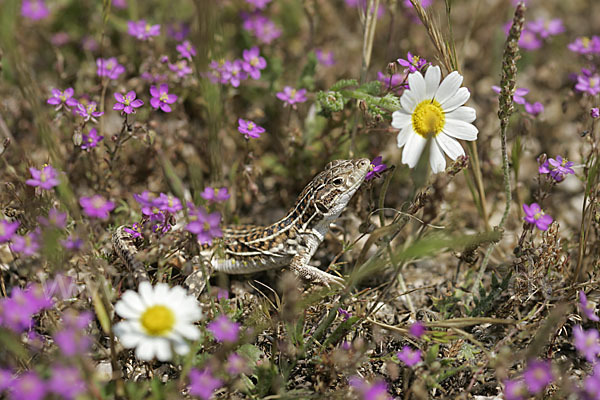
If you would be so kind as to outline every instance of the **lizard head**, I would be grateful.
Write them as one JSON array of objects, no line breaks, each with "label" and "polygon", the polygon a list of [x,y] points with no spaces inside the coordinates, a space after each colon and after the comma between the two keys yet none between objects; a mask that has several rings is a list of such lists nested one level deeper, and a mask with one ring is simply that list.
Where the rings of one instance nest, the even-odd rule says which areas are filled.
[{"label": "lizard head", "polygon": [[322,172],[315,177],[309,186],[312,187],[314,195],[314,204],[317,209],[325,218],[334,219],[344,210],[354,194],[363,182],[371,164],[368,158],[360,158],[362,159],[344,160],[336,160],[329,163]]}]

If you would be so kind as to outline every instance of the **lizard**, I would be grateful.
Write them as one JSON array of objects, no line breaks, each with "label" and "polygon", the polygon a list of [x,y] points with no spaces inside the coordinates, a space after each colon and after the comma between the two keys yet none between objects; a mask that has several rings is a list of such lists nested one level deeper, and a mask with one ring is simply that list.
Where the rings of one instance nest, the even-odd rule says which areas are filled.
[{"label": "lizard", "polygon": [[[344,210],[355,193],[363,182],[371,167],[369,159],[362,158],[349,160],[337,160],[329,162],[323,171],[317,174],[303,190],[293,206],[281,220],[266,226],[226,226],[222,228],[223,237],[213,245],[200,245],[201,258],[208,261],[196,266],[194,271],[186,278],[185,283],[193,294],[199,295],[203,290],[209,275],[215,270],[231,274],[244,274],[273,269],[288,268],[301,278],[315,284],[327,286],[334,284],[344,285],[343,279],[309,265],[310,260],[323,240],[331,225]],[[136,281],[149,280],[144,264],[136,258],[137,248],[132,238],[124,229],[124,225],[118,227],[112,235],[112,243],[115,253],[131,270]]]}]

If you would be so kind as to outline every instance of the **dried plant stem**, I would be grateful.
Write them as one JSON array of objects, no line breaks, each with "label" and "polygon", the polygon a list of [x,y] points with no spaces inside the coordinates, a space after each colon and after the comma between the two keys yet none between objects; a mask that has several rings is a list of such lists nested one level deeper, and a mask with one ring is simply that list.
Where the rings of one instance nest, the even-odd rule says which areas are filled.
[{"label": "dried plant stem", "polygon": [[[502,159],[505,199],[505,208],[501,220],[496,229],[502,230],[509,213],[512,200],[512,196],[506,134],[510,116],[514,110],[513,96],[516,86],[516,77],[517,69],[516,62],[519,58],[519,50],[518,43],[524,23],[524,17],[525,7],[522,2],[517,5],[508,37],[506,41],[504,50],[501,83],[501,92],[499,100],[499,107],[498,116],[500,120],[500,128]],[[486,269],[491,254],[496,244],[492,242],[487,249],[483,260],[471,290],[471,294],[475,297]]]},{"label": "dried plant stem", "polygon": [[[374,38],[375,31],[377,23],[377,12],[379,5],[379,0],[367,0],[366,15],[362,18],[364,31],[363,35],[362,58],[362,63],[360,77],[360,84],[365,81],[368,70],[370,64]],[[349,152],[349,157],[354,157],[354,146],[358,123],[358,115],[356,112],[353,124]]]},{"label": "dried plant stem", "polygon": [[470,148],[470,153],[469,155],[472,161],[472,169],[478,193],[480,203],[481,211],[481,215],[484,221],[484,225],[487,232],[491,229],[489,223],[485,193],[480,165],[480,161],[478,156],[477,145],[477,141],[472,141],[468,143]]}]

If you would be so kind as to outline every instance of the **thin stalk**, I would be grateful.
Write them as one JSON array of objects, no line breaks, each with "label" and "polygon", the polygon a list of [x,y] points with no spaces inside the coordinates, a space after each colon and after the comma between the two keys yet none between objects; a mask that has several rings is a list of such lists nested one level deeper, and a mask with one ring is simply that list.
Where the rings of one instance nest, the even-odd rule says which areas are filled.
[{"label": "thin stalk", "polygon": [[[361,71],[359,81],[361,84],[365,81],[370,63],[373,45],[375,30],[377,22],[377,12],[379,5],[379,0],[370,0],[367,2],[366,15],[364,21],[364,29],[363,38]],[[354,157],[354,146],[358,123],[358,113],[355,114],[351,137],[349,152],[349,157]]]},{"label": "thin stalk", "polygon": [[[510,116],[514,110],[514,104],[513,97],[516,86],[516,79],[517,69],[516,62],[520,57],[518,44],[524,23],[524,17],[525,7],[522,2],[517,5],[513,19],[512,25],[506,42],[503,56],[501,86],[501,92],[499,100],[499,108],[498,115],[500,122],[500,127],[502,159],[505,199],[505,208],[500,222],[496,228],[501,231],[509,214],[512,201],[512,196],[510,176],[510,167],[508,159],[507,142],[507,130]],[[483,260],[471,290],[472,297],[478,293],[480,283],[483,277],[492,252],[495,246],[493,241],[487,249]]]}]

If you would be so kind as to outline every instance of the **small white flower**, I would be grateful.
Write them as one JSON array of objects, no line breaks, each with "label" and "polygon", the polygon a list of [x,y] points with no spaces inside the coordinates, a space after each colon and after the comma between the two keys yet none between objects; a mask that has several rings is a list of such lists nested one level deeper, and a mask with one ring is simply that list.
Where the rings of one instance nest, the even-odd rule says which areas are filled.
[{"label": "small white flower", "polygon": [[114,331],[125,348],[136,348],[135,354],[138,359],[149,361],[155,357],[159,360],[166,361],[172,358],[172,348],[178,354],[183,355],[189,352],[189,346],[184,339],[195,340],[199,338],[201,331],[193,324],[202,318],[200,307],[196,299],[188,294],[180,285],[170,288],[167,284],[159,283],[153,288],[148,281],[140,283],[138,292],[130,290],[125,292],[115,306],[116,313],[125,319],[114,326]]},{"label": "small white flower", "polygon": [[469,98],[470,94],[468,88],[460,87],[464,78],[456,71],[449,74],[440,84],[441,72],[439,66],[431,66],[426,72],[425,77],[418,71],[410,74],[408,78],[409,87],[400,98],[402,109],[392,114],[392,126],[400,130],[397,137],[398,148],[404,147],[402,154],[402,162],[412,168],[416,165],[428,140],[430,141],[430,165],[433,173],[444,171],[446,164],[444,152],[454,161],[459,156],[464,155],[464,151],[457,139],[472,141],[477,139],[478,129],[471,123],[477,118],[474,108],[462,106]]}]

